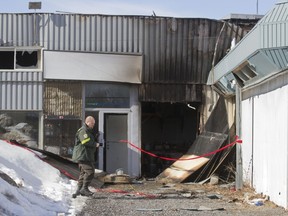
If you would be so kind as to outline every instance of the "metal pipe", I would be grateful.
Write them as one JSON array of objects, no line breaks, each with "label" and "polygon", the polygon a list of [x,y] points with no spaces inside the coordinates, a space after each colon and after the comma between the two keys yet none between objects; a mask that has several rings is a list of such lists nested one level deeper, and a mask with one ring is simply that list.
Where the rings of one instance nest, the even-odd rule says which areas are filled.
[{"label": "metal pipe", "polygon": [[[242,145],[236,145],[236,190],[239,190],[243,188],[243,169],[242,150]],[[241,87],[240,89],[239,85],[236,85],[236,127],[236,134],[239,136],[240,140],[242,135],[241,122],[241,108],[242,94]]]}]

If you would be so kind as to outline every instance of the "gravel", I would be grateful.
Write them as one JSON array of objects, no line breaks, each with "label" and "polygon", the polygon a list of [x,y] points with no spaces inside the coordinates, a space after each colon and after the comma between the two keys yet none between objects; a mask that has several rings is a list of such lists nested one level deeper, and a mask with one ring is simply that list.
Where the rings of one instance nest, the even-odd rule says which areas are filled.
[{"label": "gravel", "polygon": [[157,215],[171,215],[175,216],[188,215],[197,215],[201,216],[211,215],[215,216],[230,215],[236,216],[251,215],[255,216],[288,215],[288,211],[267,200],[253,204],[250,202],[263,197],[254,193],[250,188],[245,188],[240,191],[235,191],[233,185],[223,185],[219,186],[192,184],[169,184],[165,185],[159,184],[153,181],[145,181],[138,184],[128,184],[104,185],[103,188],[96,190],[94,196],[86,199],[85,204],[76,216],[109,215],[125,216]]}]

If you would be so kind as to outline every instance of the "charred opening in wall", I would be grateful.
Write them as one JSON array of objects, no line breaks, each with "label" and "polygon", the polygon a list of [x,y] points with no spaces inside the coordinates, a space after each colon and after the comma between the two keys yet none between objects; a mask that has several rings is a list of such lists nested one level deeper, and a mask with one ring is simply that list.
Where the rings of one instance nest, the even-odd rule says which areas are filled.
[{"label": "charred opening in wall", "polygon": [[38,52],[36,51],[16,51],[16,67],[19,68],[25,68],[29,67],[33,68],[37,67],[38,59]]},{"label": "charred opening in wall", "polygon": [[[169,158],[179,158],[187,151],[194,141],[198,133],[199,119],[199,113],[198,111],[199,103],[192,103],[188,104],[180,103],[166,103],[144,102],[142,105],[142,149],[143,149],[156,155]],[[142,175],[146,177],[155,177],[165,168],[170,166],[175,161],[160,159],[144,153],[142,155]]]},{"label": "charred opening in wall", "polygon": [[235,125],[229,126],[225,98],[220,97],[214,107],[207,121],[206,121],[204,129],[199,134],[186,152],[177,161],[173,161],[173,163],[156,177],[157,181],[163,183],[178,183],[186,181],[199,182],[207,182],[213,175],[220,180],[220,179],[227,183],[235,177],[235,146],[236,142],[235,131]]}]

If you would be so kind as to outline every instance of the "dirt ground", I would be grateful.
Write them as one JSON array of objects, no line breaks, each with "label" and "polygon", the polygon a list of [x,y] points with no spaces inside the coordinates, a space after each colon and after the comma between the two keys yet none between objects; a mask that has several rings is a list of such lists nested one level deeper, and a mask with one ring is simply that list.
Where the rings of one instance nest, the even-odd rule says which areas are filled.
[{"label": "dirt ground", "polygon": [[288,215],[288,211],[283,208],[276,205],[267,198],[255,193],[251,188],[245,187],[241,190],[236,191],[233,184],[211,185],[208,183],[202,185],[193,183],[167,184],[163,184],[152,181],[143,180],[129,184],[106,184],[100,189],[95,189],[95,194],[93,198],[88,198],[85,207],[77,215],[81,216],[100,215],[217,215],[251,215],[255,216]]}]

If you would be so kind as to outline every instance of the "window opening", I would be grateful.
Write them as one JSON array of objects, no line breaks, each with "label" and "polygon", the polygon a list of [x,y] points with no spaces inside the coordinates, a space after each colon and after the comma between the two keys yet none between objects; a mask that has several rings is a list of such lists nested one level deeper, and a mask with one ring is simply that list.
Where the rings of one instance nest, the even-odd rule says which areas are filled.
[{"label": "window opening", "polygon": [[16,54],[16,68],[28,68],[26,67],[33,68],[39,68],[37,67],[38,59],[38,55],[37,51],[17,51]]},{"label": "window opening", "polygon": [[31,69],[41,69],[41,49],[26,49],[22,48],[5,48],[0,49],[0,70]]},{"label": "window opening", "polygon": [[0,54],[0,69],[14,69],[14,52],[12,51],[1,51]]},{"label": "window opening", "polygon": [[88,83],[85,87],[85,93],[86,91],[85,100],[85,108],[126,108],[130,107],[130,86],[123,84],[100,83],[99,83]]}]

